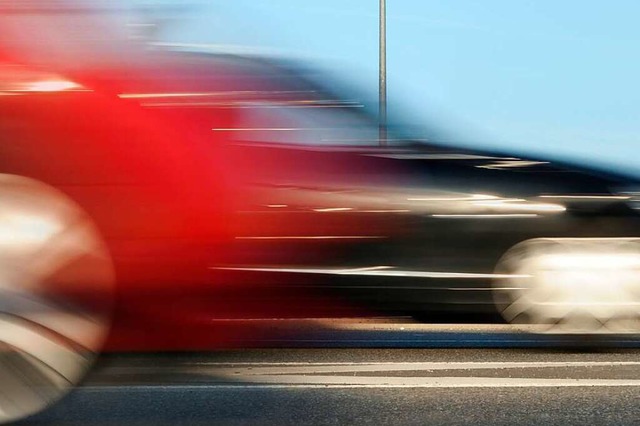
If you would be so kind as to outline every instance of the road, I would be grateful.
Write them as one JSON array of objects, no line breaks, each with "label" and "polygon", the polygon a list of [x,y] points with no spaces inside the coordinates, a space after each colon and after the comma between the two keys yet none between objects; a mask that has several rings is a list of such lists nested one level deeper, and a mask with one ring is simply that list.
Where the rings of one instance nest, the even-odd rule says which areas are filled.
[{"label": "road", "polygon": [[233,425],[364,424],[581,424],[640,424],[640,350],[634,339],[619,337],[587,341],[579,336],[533,336],[508,326],[429,326],[394,320],[323,321],[274,322],[271,326],[306,331],[296,343],[288,332],[269,340],[273,345],[287,343],[288,348],[253,349],[193,354],[121,354],[102,357],[91,375],[82,386],[50,410],[23,423],[49,425],[194,425],[217,424]]}]

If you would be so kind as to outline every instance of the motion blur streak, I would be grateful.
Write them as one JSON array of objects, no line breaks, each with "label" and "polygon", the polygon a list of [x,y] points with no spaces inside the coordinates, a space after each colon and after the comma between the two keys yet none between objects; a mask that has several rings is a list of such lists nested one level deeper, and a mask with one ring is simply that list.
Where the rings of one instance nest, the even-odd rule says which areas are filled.
[{"label": "motion blur streak", "polygon": [[162,30],[119,2],[56,0],[0,1],[0,312],[0,339],[5,345],[0,355],[0,418],[9,420],[39,411],[82,379],[97,351],[193,351],[248,346],[271,340],[269,332],[233,320],[400,315],[420,321],[461,321],[476,318],[546,326],[551,332],[640,332],[640,243],[633,238],[640,224],[639,179],[611,170],[596,169],[583,162],[565,163],[488,150],[460,148],[439,132],[414,130],[426,126],[389,121],[381,148],[377,103],[352,89],[356,86],[299,61],[279,57],[155,43],[139,29]]},{"label": "motion blur streak", "polygon": [[[640,239],[534,239],[520,244],[510,250],[500,262],[498,270],[531,275],[526,279],[519,278],[495,284],[497,291],[496,296],[504,308],[501,313],[510,321],[517,321],[519,316],[531,316],[535,323],[548,325],[550,330],[565,332],[587,332],[612,330],[618,332],[636,332],[640,318]],[[515,285],[521,288],[504,290],[502,285]]]},{"label": "motion blur streak", "polygon": [[77,84],[70,81],[60,80],[46,80],[30,83],[25,89],[26,91],[39,92],[55,92],[60,91],[78,89],[82,87]]},{"label": "motion blur streak", "polygon": [[65,79],[58,75],[50,73],[36,71],[22,66],[0,62],[0,95],[14,95],[32,92],[57,92],[75,90],[87,90],[79,84]]},{"label": "motion blur streak", "polygon": [[241,240],[337,240],[344,239],[342,240],[357,239],[376,239],[387,238],[383,236],[353,236],[343,235],[341,236],[257,236],[251,237],[253,236],[236,237],[236,239]]},{"label": "motion blur streak", "polygon": [[627,200],[631,198],[630,196],[603,195],[541,195],[540,198],[568,199],[601,200]]},{"label": "motion blur streak", "polygon": [[494,219],[517,218],[531,218],[538,217],[538,214],[510,214],[507,213],[503,214],[435,214],[431,217],[440,218],[445,218],[468,219]]},{"label": "motion blur streak", "polygon": [[9,421],[34,413],[56,401],[81,380],[90,366],[96,352],[101,348],[107,333],[111,303],[113,272],[106,250],[94,227],[74,203],[61,193],[33,180],[2,174],[0,178],[0,197],[2,204],[0,215],[0,374],[2,382],[0,422]]},{"label": "motion blur streak", "polygon": [[389,266],[374,266],[354,269],[343,269],[327,268],[323,269],[301,268],[236,268],[214,267],[214,269],[221,269],[266,272],[279,272],[313,274],[357,275],[366,276],[394,276],[405,277],[428,278],[449,278],[453,279],[468,278],[479,278],[484,279],[489,278],[494,279],[517,278],[529,278],[529,275],[499,274],[481,274],[467,273],[445,272],[411,271],[393,269]]}]

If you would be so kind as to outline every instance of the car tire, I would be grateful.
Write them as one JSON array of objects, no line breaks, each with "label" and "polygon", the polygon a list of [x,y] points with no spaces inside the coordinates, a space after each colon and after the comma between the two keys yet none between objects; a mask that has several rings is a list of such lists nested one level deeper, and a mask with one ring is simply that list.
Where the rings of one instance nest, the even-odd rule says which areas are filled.
[{"label": "car tire", "polygon": [[107,335],[111,310],[114,278],[113,266],[107,249],[91,219],[82,209],[63,193],[39,181],[0,173],[0,423],[11,422],[37,413],[56,402],[81,381],[91,366]]},{"label": "car tire", "polygon": [[640,329],[640,239],[632,238],[538,238],[519,243],[507,251],[498,263],[493,284],[494,301],[503,318],[510,323],[536,326],[533,331],[552,333],[586,334],[599,333],[637,333]]}]

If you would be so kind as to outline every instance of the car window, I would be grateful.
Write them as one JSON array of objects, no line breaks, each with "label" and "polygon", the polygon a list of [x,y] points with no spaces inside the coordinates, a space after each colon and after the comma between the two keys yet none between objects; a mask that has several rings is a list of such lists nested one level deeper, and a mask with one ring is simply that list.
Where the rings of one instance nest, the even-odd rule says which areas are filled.
[{"label": "car window", "polygon": [[306,100],[308,101],[290,101],[278,103],[265,103],[241,109],[238,115],[237,125],[232,128],[222,128],[216,130],[230,132],[233,139],[241,141],[252,141],[279,144],[328,145],[353,145],[364,146],[377,144],[378,129],[374,122],[363,115],[351,110],[362,107],[357,102],[345,101]]}]

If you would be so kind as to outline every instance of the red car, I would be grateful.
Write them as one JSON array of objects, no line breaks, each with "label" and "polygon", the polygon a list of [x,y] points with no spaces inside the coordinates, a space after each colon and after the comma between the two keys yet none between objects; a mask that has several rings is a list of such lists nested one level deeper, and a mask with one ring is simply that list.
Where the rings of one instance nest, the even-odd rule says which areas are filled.
[{"label": "red car", "polygon": [[7,54],[0,63],[0,281],[4,314],[0,337],[5,346],[0,364],[3,376],[0,420],[10,420],[39,410],[80,380],[98,350],[198,350],[249,344],[256,336],[226,319],[352,315],[380,310],[408,313],[420,319],[433,314],[501,313],[507,321],[536,323],[563,330],[618,330],[629,324],[638,330],[640,243],[634,234],[638,226],[638,179],[544,160],[528,160],[509,155],[468,151],[390,137],[388,147],[378,147],[378,125],[366,106],[313,82],[313,75],[276,60],[149,49],[138,51],[127,62],[61,69],[31,65]]},{"label": "red car", "polygon": [[[276,281],[228,266],[267,264],[293,258],[308,265],[337,258],[378,231],[386,233],[384,220],[362,224],[357,214],[347,220],[303,214],[285,220],[269,212],[288,207],[270,202],[275,190],[284,202],[313,205],[324,203],[313,190],[280,191],[292,182],[278,182],[277,170],[297,170],[296,185],[316,186],[318,174],[341,173],[353,166],[347,161],[301,165],[298,158],[271,151],[261,142],[288,130],[259,128],[262,120],[274,121],[260,115],[275,107],[288,109],[320,107],[337,112],[357,106],[312,90],[285,69],[259,59],[161,51],[141,52],[145,59],[120,67],[87,69],[61,74],[6,58],[0,62],[0,129],[4,140],[0,148],[0,191],[2,202],[0,226],[0,265],[5,316],[0,338],[10,348],[2,365],[13,379],[6,383],[9,395],[18,395],[15,407],[3,411],[7,420],[39,409],[81,378],[98,350],[196,350],[243,345],[253,337],[245,330],[214,319],[288,317],[355,313],[353,305],[312,285],[274,285]],[[274,249],[263,244],[274,239],[281,243]],[[291,125],[299,126],[300,117],[291,117]],[[363,121],[370,132],[370,120],[354,116]]]}]

